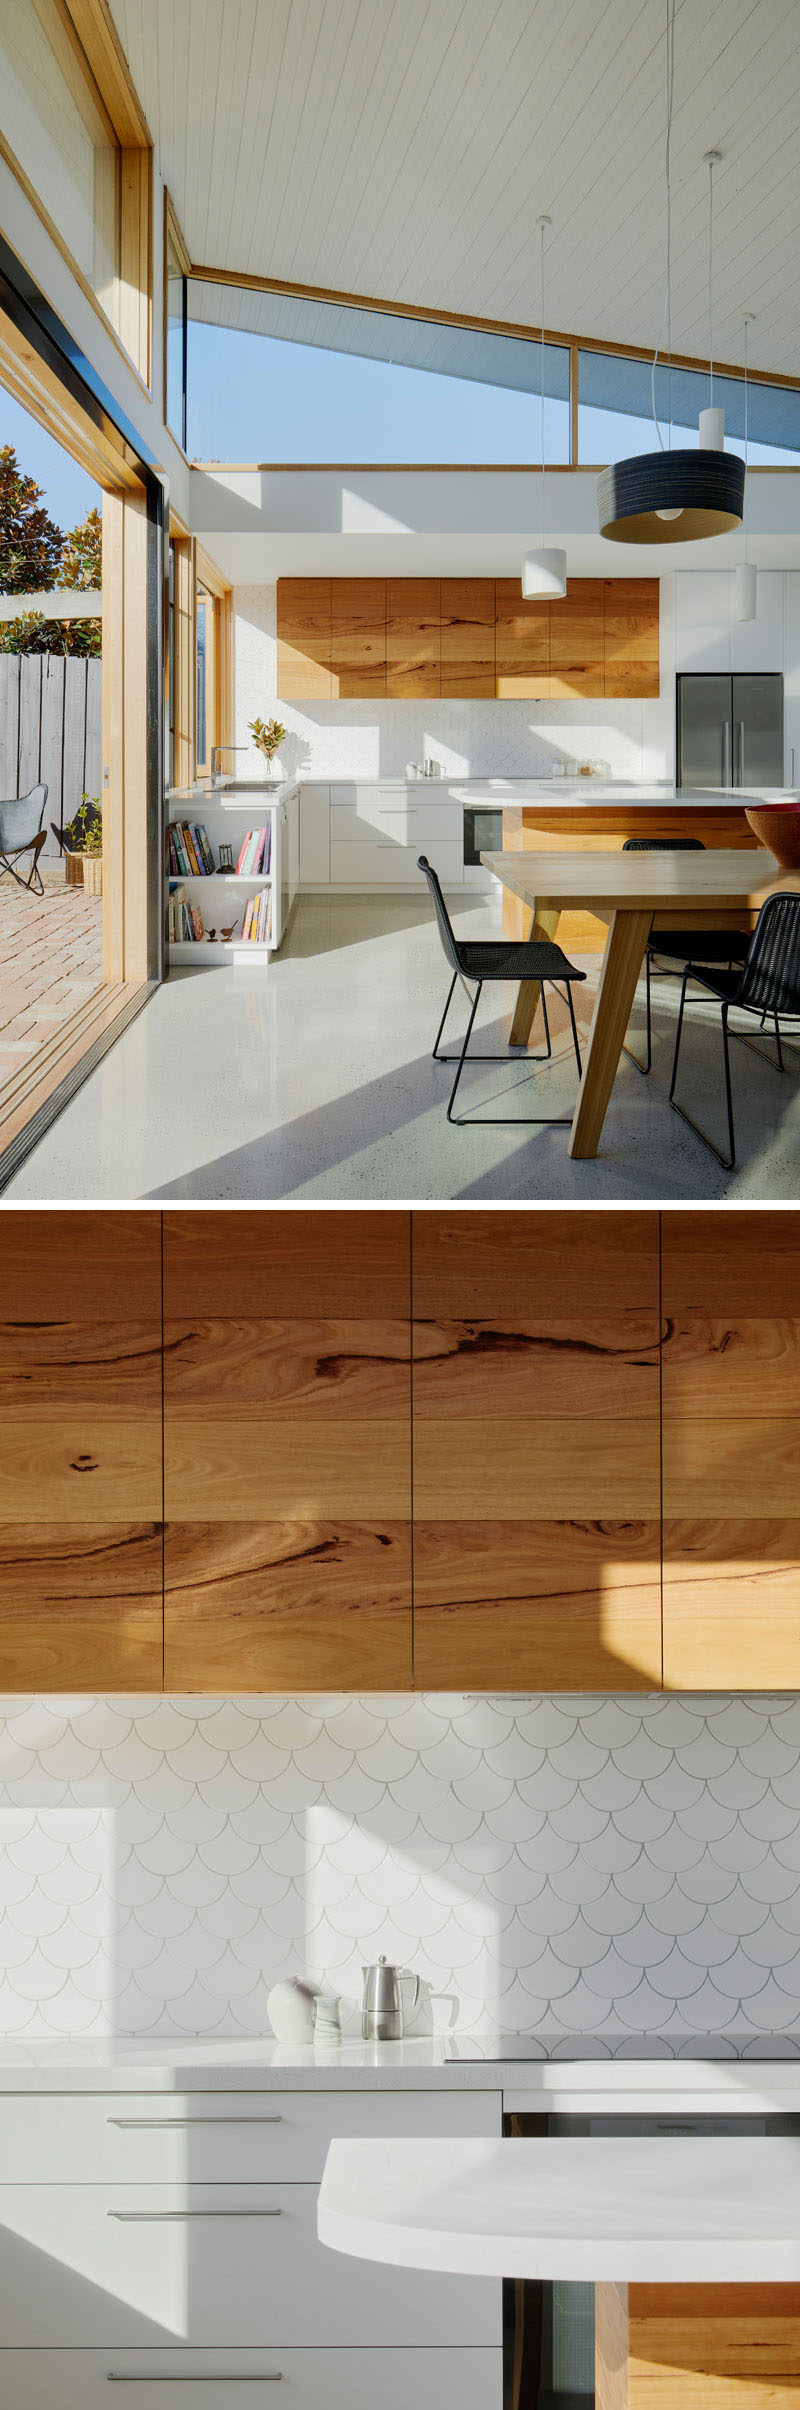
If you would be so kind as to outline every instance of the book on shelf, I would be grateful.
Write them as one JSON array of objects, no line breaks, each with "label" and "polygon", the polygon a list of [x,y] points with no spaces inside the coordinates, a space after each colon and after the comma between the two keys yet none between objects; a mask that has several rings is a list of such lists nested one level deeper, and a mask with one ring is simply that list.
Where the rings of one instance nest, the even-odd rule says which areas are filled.
[{"label": "book on shelf", "polygon": [[268,867],[270,848],[269,842],[270,830],[268,824],[259,830],[249,830],[246,834],[237,863],[237,876],[255,876]]},{"label": "book on shelf", "polygon": [[194,877],[212,875],[215,869],[214,856],[204,824],[191,824],[187,821],[170,823],[168,830],[168,849],[170,869],[174,875]]},{"label": "book on shelf", "polygon": [[265,945],[269,944],[271,925],[271,897],[269,889],[264,889],[259,896],[250,898],[245,906],[242,920],[241,939],[243,943]]}]

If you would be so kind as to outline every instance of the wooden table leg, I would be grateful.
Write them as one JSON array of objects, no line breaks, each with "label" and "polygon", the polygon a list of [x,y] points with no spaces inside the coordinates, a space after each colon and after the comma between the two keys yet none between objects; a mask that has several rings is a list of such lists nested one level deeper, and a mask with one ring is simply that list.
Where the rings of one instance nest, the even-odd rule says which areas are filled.
[{"label": "wooden table leg", "polygon": [[651,911],[616,910],[610,922],[579,1094],[567,1149],[571,1157],[588,1158],[596,1155],[641,969],[653,916]]},{"label": "wooden table leg", "polygon": [[[528,1045],[541,996],[541,985],[537,980],[520,983],[509,1038],[509,1045],[519,1046]],[[526,941],[551,942],[556,938],[560,917],[560,908],[543,901],[532,911]]]}]

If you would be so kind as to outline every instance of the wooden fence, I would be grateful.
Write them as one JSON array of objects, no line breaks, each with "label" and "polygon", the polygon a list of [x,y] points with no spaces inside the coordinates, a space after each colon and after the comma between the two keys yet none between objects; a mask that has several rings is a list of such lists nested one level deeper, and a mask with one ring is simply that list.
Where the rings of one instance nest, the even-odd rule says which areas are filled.
[{"label": "wooden fence", "polygon": [[59,853],[50,829],[70,820],[80,803],[83,791],[96,798],[101,794],[101,714],[102,660],[97,657],[0,654],[0,800],[22,795],[41,778],[49,787],[46,815],[49,855]]}]

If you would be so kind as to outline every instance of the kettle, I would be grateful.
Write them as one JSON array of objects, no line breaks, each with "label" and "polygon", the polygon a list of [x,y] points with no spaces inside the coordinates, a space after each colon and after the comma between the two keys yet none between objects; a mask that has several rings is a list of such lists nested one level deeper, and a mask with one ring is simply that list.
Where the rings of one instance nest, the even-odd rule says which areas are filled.
[{"label": "kettle", "polygon": [[387,1963],[385,1956],[381,1956],[376,1964],[363,1968],[362,2034],[365,2039],[373,2041],[394,2041],[402,2039],[404,2030],[404,2012],[401,1986],[404,1980],[415,1984],[411,2008],[412,2015],[418,2003],[420,1991],[420,1977],[404,1976],[401,1970]]}]

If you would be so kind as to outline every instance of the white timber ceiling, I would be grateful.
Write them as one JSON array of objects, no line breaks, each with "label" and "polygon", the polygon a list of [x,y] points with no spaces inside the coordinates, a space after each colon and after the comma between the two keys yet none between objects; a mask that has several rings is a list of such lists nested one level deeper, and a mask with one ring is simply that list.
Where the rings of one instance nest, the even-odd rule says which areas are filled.
[{"label": "white timber ceiling", "polygon": [[[664,266],[665,0],[168,0],[111,0],[112,10],[192,261],[198,264],[499,320],[537,325],[540,315],[536,215],[551,212],[545,311],[550,328],[648,347],[661,326]],[[800,0],[678,0],[675,32],[672,341],[675,351],[708,356],[706,149],[721,150],[714,191],[714,350],[721,361],[742,362],[744,310],[757,313],[748,346],[753,366],[800,375],[800,104]]]}]

